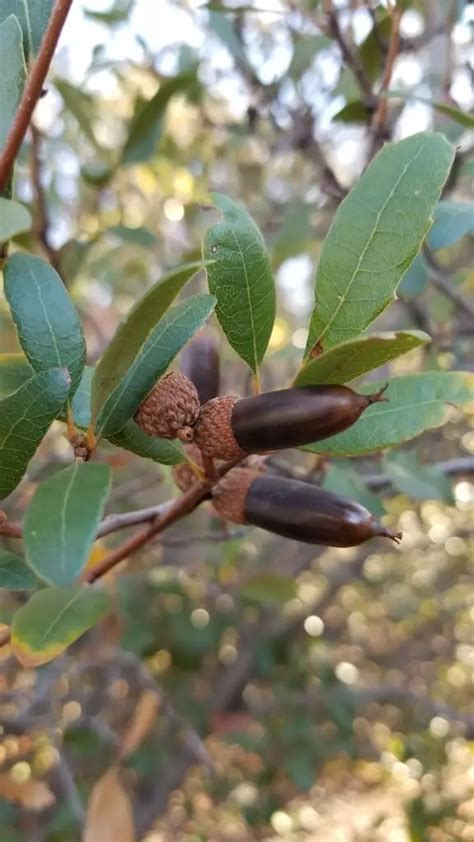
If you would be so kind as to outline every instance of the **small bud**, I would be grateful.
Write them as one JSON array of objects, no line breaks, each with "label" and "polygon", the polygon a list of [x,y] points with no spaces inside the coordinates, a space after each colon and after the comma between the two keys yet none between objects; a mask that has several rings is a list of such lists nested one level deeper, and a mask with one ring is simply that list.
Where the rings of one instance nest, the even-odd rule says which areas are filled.
[{"label": "small bud", "polygon": [[336,547],[357,546],[376,536],[388,537],[398,543],[402,533],[393,533],[377,521],[368,510],[356,502],[303,482],[265,475],[243,468],[234,468],[220,480],[213,490],[213,501],[216,511],[223,517],[236,523],[249,523],[287,538],[304,542]]},{"label": "small bud", "polygon": [[192,427],[198,418],[200,406],[199,399],[195,386],[186,376],[179,372],[171,372],[158,382],[138,409],[135,418],[137,424],[147,435],[169,439],[178,438],[182,441],[187,442],[191,441],[193,437]]}]

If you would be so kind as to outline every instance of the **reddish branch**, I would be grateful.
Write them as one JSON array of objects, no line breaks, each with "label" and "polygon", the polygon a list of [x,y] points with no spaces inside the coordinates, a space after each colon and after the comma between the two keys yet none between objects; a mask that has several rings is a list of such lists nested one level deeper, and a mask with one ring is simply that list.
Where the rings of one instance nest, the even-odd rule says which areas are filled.
[{"label": "reddish branch", "polygon": [[385,137],[386,125],[388,110],[388,100],[385,95],[388,90],[392,76],[395,61],[399,50],[400,42],[400,23],[402,12],[401,5],[395,3],[395,6],[390,5],[389,10],[391,17],[391,31],[390,38],[382,81],[377,110],[374,115],[372,123],[372,129],[374,141],[373,151],[374,153]]},{"label": "reddish branch", "polygon": [[31,121],[34,108],[41,94],[46,76],[68,13],[72,4],[73,0],[56,0],[47,29],[44,34],[38,55],[29,74],[13,123],[8,134],[4,148],[0,158],[0,195],[4,191],[8,183],[14,163]]}]

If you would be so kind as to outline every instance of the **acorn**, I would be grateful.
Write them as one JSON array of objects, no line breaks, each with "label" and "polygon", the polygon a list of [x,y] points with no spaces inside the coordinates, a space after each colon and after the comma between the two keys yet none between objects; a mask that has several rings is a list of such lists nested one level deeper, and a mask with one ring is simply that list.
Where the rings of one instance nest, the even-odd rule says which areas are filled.
[{"label": "acorn", "polygon": [[200,403],[197,391],[194,385],[186,376],[179,372],[172,371],[157,383],[140,406],[135,416],[136,423],[147,435],[169,439],[177,438],[184,442],[191,442],[193,437],[192,427],[198,418],[200,409]]},{"label": "acorn", "polygon": [[374,537],[380,536],[387,537],[398,543],[402,533],[393,533],[377,521],[366,508],[358,503],[305,482],[261,474],[245,468],[234,468],[219,481],[212,491],[214,507],[219,514],[226,519],[239,524],[251,524],[287,538],[303,542],[335,547],[347,547],[356,546]]},{"label": "acorn", "polygon": [[[174,464],[171,471],[175,482],[179,489],[184,492],[188,491],[200,479],[196,472],[193,468],[189,461]],[[185,445],[185,450],[186,456],[200,468],[203,469],[203,462],[201,453],[199,449],[195,444]]]},{"label": "acorn", "polygon": [[322,385],[278,390],[242,399],[232,395],[214,398],[202,407],[194,429],[194,441],[207,457],[225,460],[239,460],[251,453],[263,453],[281,449],[302,446],[335,435],[351,426],[370,404],[384,400],[383,393],[386,387],[371,395],[361,395],[343,385]]},{"label": "acorn", "polygon": [[220,378],[220,365],[219,356],[214,336],[206,333],[200,333],[185,347],[181,359],[181,370],[193,383],[197,390],[201,405],[219,394]]}]

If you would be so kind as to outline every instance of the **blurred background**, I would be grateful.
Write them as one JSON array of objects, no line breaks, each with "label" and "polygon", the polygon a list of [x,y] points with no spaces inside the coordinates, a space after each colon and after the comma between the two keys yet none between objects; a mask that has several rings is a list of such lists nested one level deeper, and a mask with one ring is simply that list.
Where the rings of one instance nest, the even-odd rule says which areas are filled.
[{"label": "blurred background", "polygon": [[[314,842],[455,842],[474,839],[473,569],[474,432],[471,419],[452,409],[447,424],[390,454],[334,463],[308,453],[283,453],[269,460],[272,471],[304,478],[353,497],[405,535],[399,548],[377,539],[362,548],[339,550],[305,546],[254,529],[222,524],[207,503],[112,572],[107,579],[117,612],[56,660],[38,670],[19,669],[5,646],[0,655],[0,842],[109,842],[111,829],[117,842],[237,842],[291,840]],[[244,202],[263,232],[270,252],[278,290],[278,314],[262,374],[264,390],[286,386],[300,365],[313,298],[314,273],[321,245],[337,206],[383,141],[431,129],[443,132],[459,149],[445,195],[454,212],[436,220],[436,238],[403,279],[397,303],[376,322],[375,329],[422,328],[433,341],[376,372],[373,379],[420,370],[472,369],[473,215],[455,210],[472,199],[473,137],[462,116],[472,108],[474,5],[456,0],[404,1],[384,137],[376,138],[370,127],[386,61],[391,21],[386,2],[259,0],[216,2],[124,0],[78,0],[73,5],[34,124],[17,168],[17,194],[34,214],[34,231],[16,238],[17,246],[47,257],[62,276],[83,318],[91,365],[98,359],[122,316],[168,268],[199,256],[201,237],[216,215],[206,207],[212,189]],[[177,494],[170,470],[104,443],[99,453],[115,470],[109,513],[147,507]],[[11,520],[20,520],[37,485],[71,457],[63,425],[55,423],[6,509]],[[221,393],[249,393],[249,376],[214,322],[205,331],[220,353]],[[2,354],[19,350],[5,302],[0,298],[0,343]],[[163,94],[137,140],[137,114],[159,89]],[[7,623],[22,597],[0,594],[0,621]],[[91,564],[124,538],[115,534],[96,543]],[[201,273],[184,294],[206,289]],[[136,835],[125,830],[132,810]]]}]

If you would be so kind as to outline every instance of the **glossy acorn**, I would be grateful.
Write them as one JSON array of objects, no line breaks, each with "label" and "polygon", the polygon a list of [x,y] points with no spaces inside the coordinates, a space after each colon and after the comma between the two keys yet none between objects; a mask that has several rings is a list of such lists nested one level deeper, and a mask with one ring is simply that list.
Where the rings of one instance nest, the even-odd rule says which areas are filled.
[{"label": "glossy acorn", "polygon": [[196,388],[201,405],[220,394],[220,367],[219,354],[214,336],[208,333],[199,333],[184,349],[181,359],[181,372],[191,380]]},{"label": "glossy acorn", "polygon": [[343,385],[322,385],[278,390],[242,399],[232,396],[219,397],[209,401],[202,407],[193,431],[194,440],[203,453],[210,458],[226,460],[237,460],[250,453],[261,453],[301,446],[330,437],[350,427],[370,404],[383,400],[384,389],[370,395],[361,395]]},{"label": "glossy acorn", "polygon": [[398,543],[402,533],[393,533],[377,521],[365,507],[344,497],[331,493],[311,484],[279,477],[264,475],[246,468],[235,468],[225,475],[213,489],[213,501],[215,509],[222,517],[236,523],[245,523],[254,525],[287,538],[303,542],[336,547],[346,547],[357,546],[377,536],[388,537]]}]

